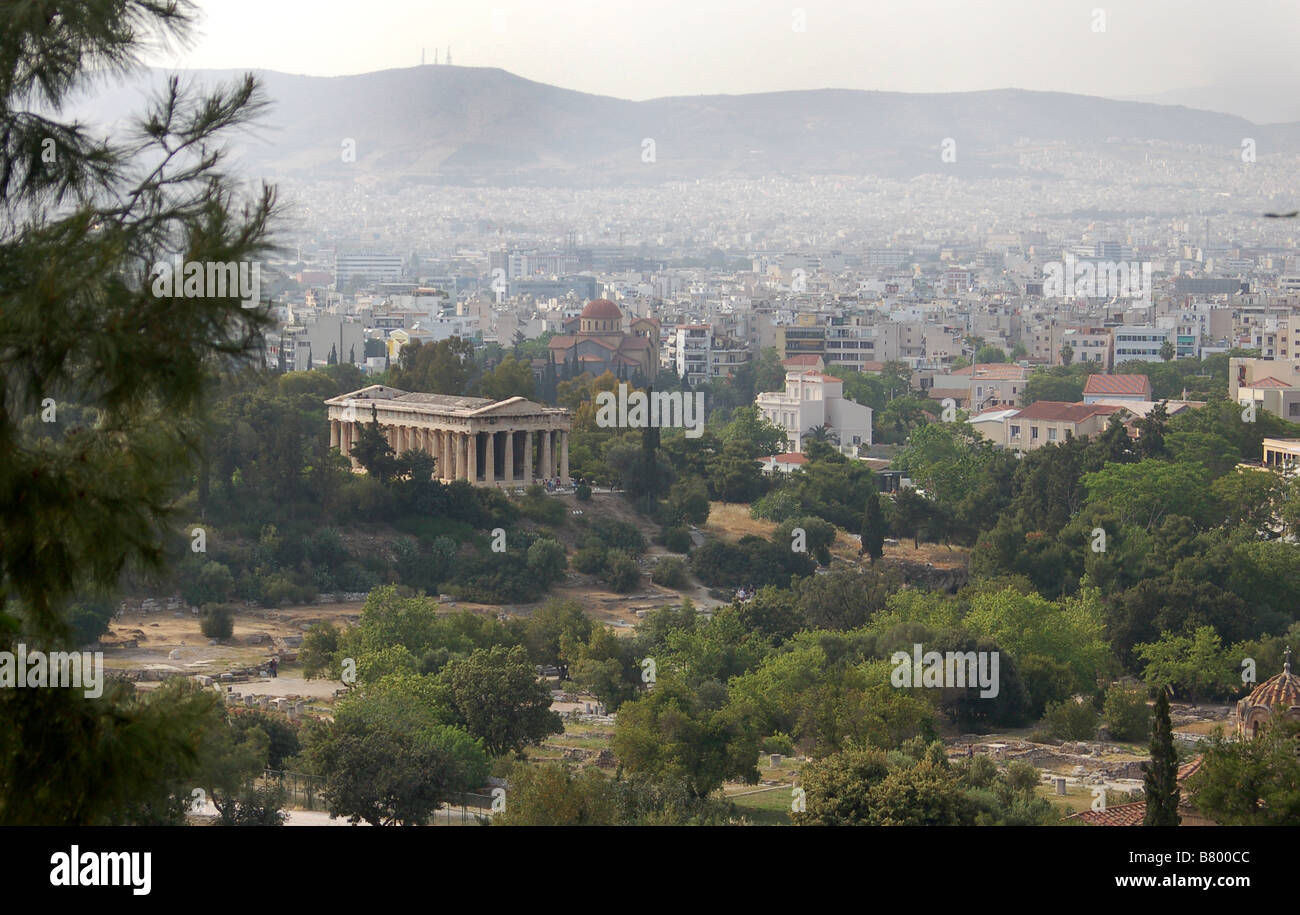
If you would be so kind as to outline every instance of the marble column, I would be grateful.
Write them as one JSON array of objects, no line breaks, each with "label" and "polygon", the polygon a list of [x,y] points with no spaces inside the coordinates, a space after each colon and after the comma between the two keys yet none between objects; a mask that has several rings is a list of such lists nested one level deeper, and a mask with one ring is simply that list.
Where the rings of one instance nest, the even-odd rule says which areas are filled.
[{"label": "marble column", "polygon": [[340,422],[337,420],[330,420],[330,448],[340,448],[341,436]]},{"label": "marble column", "polygon": [[503,434],[504,453],[503,458],[503,473],[504,481],[508,487],[513,485],[515,477],[515,432],[506,430]]},{"label": "marble column", "polygon": [[457,479],[464,480],[469,480],[468,457],[468,436],[464,433],[457,433],[456,438],[457,456],[456,454],[457,466]]},{"label": "marble column", "polygon": [[552,478],[554,475],[551,465],[552,456],[551,439],[551,434],[550,430],[541,430],[540,434],[541,440],[541,461],[539,470],[541,476],[544,480]]},{"label": "marble column", "polygon": [[485,454],[485,483],[490,486],[494,485],[495,441],[496,435],[496,431],[489,431],[486,435],[485,445],[486,449]]},{"label": "marble column", "polygon": [[534,430],[524,430],[525,441],[524,456],[524,481],[525,485],[531,485],[533,481],[534,437]]},{"label": "marble column", "polygon": [[467,479],[472,484],[476,484],[478,480],[478,468],[477,464],[478,458],[478,437],[477,432],[471,431],[466,434],[467,446]]},{"label": "marble column", "polygon": [[570,481],[569,476],[569,431],[563,431],[559,433],[560,437],[560,454],[559,475],[562,485],[568,485]]}]

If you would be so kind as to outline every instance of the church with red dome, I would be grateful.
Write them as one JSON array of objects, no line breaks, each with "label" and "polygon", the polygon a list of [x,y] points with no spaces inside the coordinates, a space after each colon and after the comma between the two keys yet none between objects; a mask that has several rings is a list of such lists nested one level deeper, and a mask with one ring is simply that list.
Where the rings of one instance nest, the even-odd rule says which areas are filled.
[{"label": "church with red dome", "polygon": [[657,375],[660,331],[658,320],[644,318],[633,318],[628,329],[624,330],[622,312],[614,302],[601,298],[587,303],[570,333],[549,340],[549,358],[557,367],[566,367],[565,377],[575,377],[586,371],[597,377],[608,370],[620,378],[638,384],[652,382]]}]

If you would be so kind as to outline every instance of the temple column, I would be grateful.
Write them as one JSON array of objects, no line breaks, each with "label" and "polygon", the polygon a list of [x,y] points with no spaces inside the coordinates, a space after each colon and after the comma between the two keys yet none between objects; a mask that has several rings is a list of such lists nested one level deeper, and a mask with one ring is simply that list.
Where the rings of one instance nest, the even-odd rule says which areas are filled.
[{"label": "temple column", "polygon": [[349,422],[343,423],[340,431],[341,435],[341,449],[345,456],[352,460],[351,449],[353,441],[353,424]]},{"label": "temple column", "polygon": [[534,434],[534,430],[524,430],[525,441],[524,456],[524,481],[525,485],[531,485],[533,481],[533,471],[534,445],[533,440]]},{"label": "temple column", "polygon": [[569,431],[562,431],[560,434],[560,456],[559,477],[563,485],[568,485],[570,481],[569,474]]},{"label": "temple column", "polygon": [[503,432],[504,453],[503,458],[503,474],[505,484],[509,487],[513,485],[515,477],[515,434],[512,430]]},{"label": "temple column", "polygon": [[467,467],[468,481],[472,484],[477,484],[478,478],[477,457],[478,459],[477,432],[471,431],[466,434],[467,446]]},{"label": "temple column", "polygon": [[330,448],[339,448],[341,441],[341,423],[337,420],[330,420]]},{"label": "temple column", "polygon": [[489,486],[494,485],[495,479],[494,473],[495,453],[495,443],[496,431],[488,431],[486,438],[485,465],[485,483]]},{"label": "temple column", "polygon": [[464,480],[469,480],[468,461],[468,436],[464,433],[456,433],[457,465],[457,479]]},{"label": "temple column", "polygon": [[551,434],[550,430],[543,430],[540,432],[541,440],[541,455],[540,474],[543,479],[551,479],[554,475],[551,466],[552,449],[551,446]]}]

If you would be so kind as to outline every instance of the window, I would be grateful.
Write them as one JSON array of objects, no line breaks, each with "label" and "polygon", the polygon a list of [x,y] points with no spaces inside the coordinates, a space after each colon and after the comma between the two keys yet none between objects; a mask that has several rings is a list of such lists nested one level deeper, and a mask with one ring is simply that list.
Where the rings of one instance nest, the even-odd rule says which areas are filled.
[{"label": "window", "polygon": [[1011,425],[1009,428],[1009,433],[1012,438],[1019,438],[1021,434],[1020,426],[1016,425]]},{"label": "window", "polygon": [[1057,429],[1053,427],[1048,429],[1048,441],[1057,441]]},{"label": "window", "polygon": [[1031,440],[1037,441],[1039,437],[1039,427],[1033,426],[1031,429]]}]

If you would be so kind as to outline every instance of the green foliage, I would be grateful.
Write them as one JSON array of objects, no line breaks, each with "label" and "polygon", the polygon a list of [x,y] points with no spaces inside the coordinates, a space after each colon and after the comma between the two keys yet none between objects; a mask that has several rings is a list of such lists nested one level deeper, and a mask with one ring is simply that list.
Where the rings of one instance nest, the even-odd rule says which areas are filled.
[{"label": "green foliage", "polygon": [[689,552],[692,545],[692,538],[688,528],[680,526],[671,526],[663,528],[659,541],[665,548],[674,553],[685,554]]},{"label": "green foliage", "polygon": [[624,704],[620,709],[612,745],[615,754],[628,773],[684,782],[691,797],[702,798],[717,790],[725,780],[737,779],[752,783],[757,782],[758,774],[755,764],[758,748],[756,736],[724,709],[707,707],[699,693],[673,677],[660,676],[652,689],[643,697]]},{"label": "green foliage", "polygon": [[861,540],[860,553],[868,556],[873,563],[883,557],[883,543],[887,529],[887,523],[884,509],[881,502],[881,496],[876,492],[867,493],[864,515],[861,530]]},{"label": "green foliage", "polygon": [[1155,642],[1136,645],[1135,652],[1145,663],[1144,678],[1150,688],[1163,692],[1171,689],[1196,701],[1231,696],[1237,692],[1240,684],[1236,653],[1224,647],[1217,633],[1210,626],[1201,626],[1189,635],[1164,634]]},{"label": "green foliage", "polygon": [[658,560],[651,573],[651,581],[655,584],[679,590],[689,587],[689,577],[686,563],[682,560],[671,556]]},{"label": "green foliage", "polygon": [[520,514],[538,523],[554,527],[562,526],[568,519],[564,504],[557,499],[548,496],[541,484],[534,484],[527,489],[519,504]]},{"label": "green foliage", "polygon": [[1300,823],[1300,764],[1295,749],[1300,727],[1294,722],[1278,717],[1269,722],[1257,738],[1242,740],[1230,740],[1219,734],[1212,737],[1205,749],[1201,764],[1185,785],[1192,805],[1201,813],[1222,826],[1294,826]]},{"label": "green foliage", "polygon": [[399,362],[390,368],[388,384],[407,391],[456,395],[467,393],[474,373],[473,344],[456,336],[430,344],[415,340],[402,347]]},{"label": "green foliage", "polygon": [[575,487],[575,497],[577,501],[586,503],[590,501],[592,494],[592,488],[588,485],[584,483]]},{"label": "green foliage", "polygon": [[1098,713],[1090,703],[1076,701],[1073,697],[1063,701],[1049,704],[1044,715],[1043,722],[1049,734],[1061,740],[1091,740],[1095,737],[1098,724]]},{"label": "green foliage", "polygon": [[446,703],[455,724],[462,726],[472,735],[481,739],[488,752],[494,756],[521,751],[525,745],[539,742],[551,734],[562,733],[563,726],[558,715],[550,709],[551,697],[548,687],[538,679],[523,647],[499,647],[475,650],[468,658],[449,662],[438,675],[438,683],[446,692]]},{"label": "green foliage", "polygon": [[607,553],[601,578],[614,591],[620,593],[627,593],[637,589],[640,583],[641,571],[635,559],[630,555],[619,550],[611,550]]},{"label": "green foliage", "polygon": [[481,395],[498,401],[517,396],[532,399],[536,397],[534,376],[530,365],[525,361],[517,361],[513,355],[507,355],[491,372],[484,375],[479,382]]},{"label": "green foliage", "polygon": [[1151,713],[1145,697],[1141,691],[1118,686],[1110,687],[1106,694],[1103,709],[1103,716],[1108,730],[1113,739],[1128,741],[1138,741],[1146,739],[1150,734]]},{"label": "green foliage", "polygon": [[443,724],[440,711],[416,690],[396,688],[348,696],[336,703],[334,722],[314,721],[305,729],[303,758],[313,773],[324,777],[323,794],[332,816],[346,817],[350,823],[366,822],[372,825],[425,825],[443,803],[450,801],[456,793],[478,789],[488,771],[488,760],[481,742],[470,737],[464,730]]},{"label": "green foliage", "polygon": [[1181,791],[1177,780],[1178,760],[1173,741],[1167,694],[1161,689],[1157,694],[1153,718],[1150,750],[1151,762],[1141,764],[1144,774],[1144,794],[1146,803],[1143,826],[1179,826],[1181,819],[1178,809]]},{"label": "green foliage", "polygon": [[221,641],[231,638],[233,634],[234,622],[233,607],[223,604],[210,604],[201,608],[200,619],[200,628],[204,637]]},{"label": "green foliage", "polygon": [[893,764],[886,752],[870,746],[848,745],[843,751],[806,764],[800,775],[805,791],[805,811],[791,814],[795,825],[946,826],[975,825],[977,805],[964,791],[959,779],[939,754],[939,761],[902,762]]}]

